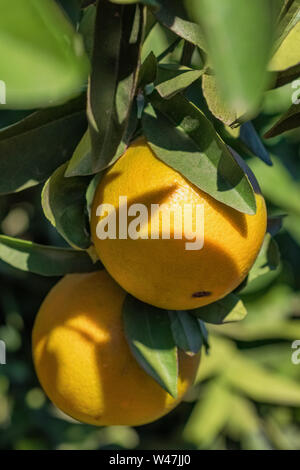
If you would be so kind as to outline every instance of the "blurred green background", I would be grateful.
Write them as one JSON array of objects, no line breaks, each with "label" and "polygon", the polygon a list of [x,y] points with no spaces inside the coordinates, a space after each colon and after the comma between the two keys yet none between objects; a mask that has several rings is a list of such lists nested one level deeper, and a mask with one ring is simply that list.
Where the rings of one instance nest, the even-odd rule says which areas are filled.
[{"label": "blurred green background", "polygon": [[[184,402],[168,415],[154,423],[137,428],[119,427],[96,428],[76,423],[53,407],[39,386],[33,367],[31,355],[31,332],[35,316],[42,301],[53,284],[57,282],[56,278],[46,278],[20,272],[0,262],[0,340],[5,341],[7,348],[7,365],[0,365],[0,449],[239,449],[300,449],[300,366],[292,363],[292,342],[300,338],[300,129],[264,142],[273,159],[274,167],[269,167],[256,158],[248,160],[260,184],[267,201],[269,214],[286,214],[282,228],[276,238],[281,254],[281,268],[270,277],[262,277],[245,292],[241,294],[249,313],[245,320],[237,324],[209,327],[211,348],[208,356],[203,355],[197,383]],[[65,246],[64,242],[43,215],[40,199],[41,185],[23,192],[0,197],[0,233],[41,243]],[[291,96],[295,91],[290,84],[266,93],[261,113],[253,123],[261,137],[291,105]],[[157,26],[151,32],[144,47],[144,58],[151,49],[158,55],[174,40],[174,35]],[[195,83],[189,97],[199,99],[199,83]],[[0,126],[10,117],[0,110]],[[18,119],[15,113],[11,118],[11,123]]]}]

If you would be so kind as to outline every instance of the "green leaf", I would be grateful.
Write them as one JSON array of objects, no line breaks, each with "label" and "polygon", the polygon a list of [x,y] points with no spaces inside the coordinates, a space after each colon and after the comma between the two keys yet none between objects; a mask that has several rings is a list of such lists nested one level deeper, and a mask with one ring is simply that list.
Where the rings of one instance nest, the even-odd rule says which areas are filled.
[{"label": "green leaf", "polygon": [[[120,156],[119,147],[122,143],[125,151],[127,142],[121,142],[125,134],[136,89],[140,62],[141,47],[145,22],[145,14],[144,9],[138,5],[129,5],[123,6],[110,3],[106,0],[99,0],[97,10],[95,31],[94,48],[92,63],[93,67],[89,88],[88,113],[90,128],[92,150],[85,164],[86,169],[85,174],[93,174],[108,166]],[[72,176],[78,174],[73,169]]]},{"label": "green leaf", "polygon": [[136,359],[143,369],[167,391],[173,397],[177,397],[177,379],[178,375],[177,364],[177,349],[174,342],[169,317],[167,311],[162,310],[147,304],[143,303],[127,294],[123,307],[124,328],[126,337],[130,347]]},{"label": "green leaf", "polygon": [[282,9],[280,20],[276,32],[276,40],[274,48],[275,50],[279,48],[292,29],[295,27],[300,20],[300,0],[285,0],[284,5]]},{"label": "green leaf", "polygon": [[169,29],[178,36],[195,45],[201,49],[205,51],[205,44],[203,36],[201,29],[197,23],[189,21],[187,17],[184,9],[181,0],[160,0],[160,8],[153,12],[159,22]]},{"label": "green leaf", "polygon": [[300,196],[300,190],[299,185],[290,172],[283,164],[279,158],[272,154],[273,165],[271,168],[266,166],[265,164],[258,159],[253,159],[249,161],[249,164],[253,173],[257,176],[259,184],[265,197],[269,199],[273,204],[288,212],[291,212],[300,215],[300,208],[299,204]]},{"label": "green leaf", "polygon": [[177,346],[184,351],[190,354],[195,354],[199,352],[203,344],[202,336],[200,326],[198,319],[192,316],[189,312],[183,311],[170,311],[169,313],[171,320],[171,326],[174,340]]},{"label": "green leaf", "polygon": [[[275,71],[282,71],[290,68],[294,66],[299,64],[300,35],[300,23],[298,23],[290,32],[277,51],[273,57],[269,66],[270,70]],[[300,18],[300,8],[299,10],[299,20]]]},{"label": "green leaf", "polygon": [[251,114],[255,113],[260,104],[264,92],[268,84],[267,66],[270,58],[273,36],[272,12],[271,1],[267,0],[227,0],[223,2],[216,0],[185,0],[185,4],[191,20],[201,25],[210,57],[222,95],[231,109],[238,110],[243,110],[243,113]]},{"label": "green leaf", "polygon": [[175,64],[160,64],[158,67],[156,80],[155,85],[156,89],[160,95],[162,97],[167,99],[184,90],[188,87],[202,75],[203,71],[199,70],[195,70],[188,67]]},{"label": "green leaf", "polygon": [[157,61],[155,56],[152,51],[151,51],[146,58],[142,64],[140,69],[138,83],[138,87],[140,88],[144,88],[144,86],[155,81],[157,72]]},{"label": "green leaf", "polygon": [[238,356],[236,359],[232,359],[228,367],[224,369],[225,377],[232,386],[253,400],[265,403],[273,403],[291,406],[300,406],[300,385],[289,379],[259,366],[252,361],[245,358],[241,359]]},{"label": "green leaf", "polygon": [[81,36],[77,33],[57,3],[51,0],[45,0],[41,2],[37,0],[16,0],[12,3],[7,0],[2,0],[0,8],[0,76],[6,85],[6,104],[1,105],[10,109],[32,109],[40,107],[46,107],[60,104],[80,94],[88,77],[89,69],[89,62],[85,52]]},{"label": "green leaf", "polygon": [[300,127],[300,103],[298,104],[293,104],[290,108],[272,127],[264,136],[266,138],[272,138],[282,134],[293,129]]},{"label": "green leaf", "polygon": [[255,279],[277,269],[280,263],[280,254],[278,246],[276,242],[269,233],[267,233],[264,240],[263,244],[257,258],[252,268],[249,273],[248,278],[248,284]]},{"label": "green leaf", "polygon": [[190,311],[190,313],[208,323],[221,324],[240,321],[244,319],[247,315],[247,311],[242,301],[234,294],[230,294],[225,297],[211,304]]},{"label": "green leaf", "polygon": [[125,4],[142,3],[149,6],[155,6],[153,7],[159,6],[159,1],[161,0],[108,0],[112,3],[124,5]]},{"label": "green leaf", "polygon": [[46,180],[56,168],[70,158],[86,128],[87,124],[85,110],[85,96],[61,106],[38,111],[31,114],[20,121],[0,131],[0,152],[2,156],[0,163],[0,194],[4,194],[19,191],[38,184]]},{"label": "green leaf", "polygon": [[86,195],[87,188],[90,181],[90,177],[80,177],[66,178],[64,175],[67,165],[68,164],[64,164],[57,169],[45,184],[42,195],[42,204],[44,212],[49,221],[55,226],[58,231],[66,240],[71,245],[82,249],[86,249],[91,245],[90,236],[87,227],[87,220]]},{"label": "green leaf", "polygon": [[253,153],[255,155],[259,158],[265,163],[270,166],[272,166],[272,162],[269,154],[262,142],[256,130],[251,122],[247,122],[241,125],[240,132],[240,138],[248,147]]},{"label": "green leaf", "polygon": [[0,260],[18,269],[44,276],[60,276],[71,273],[91,272],[102,268],[100,263],[93,264],[92,260],[86,252],[77,250],[60,248],[38,244],[28,241],[0,235]]},{"label": "green leaf", "polygon": [[252,187],[246,175],[204,114],[184,97],[180,93],[168,100],[162,100],[158,94],[153,93],[150,99],[155,109],[149,104],[146,108],[142,120],[144,133],[156,156],[186,177],[189,181],[219,201],[245,213],[254,214],[256,210],[255,198]]},{"label": "green leaf", "polygon": [[208,108],[214,116],[225,124],[229,126],[233,124],[238,119],[239,115],[238,110],[230,109],[221,97],[219,88],[214,75],[204,74],[202,80],[202,86],[203,94],[206,100]]},{"label": "green leaf", "polygon": [[232,397],[230,389],[222,381],[222,379],[218,379],[210,382],[205,388],[203,395],[194,408],[184,430],[184,438],[189,442],[193,443],[199,447],[206,448],[215,440],[225,425],[230,416],[232,403]]},{"label": "green leaf", "polygon": [[96,18],[96,5],[92,4],[87,7],[83,12],[81,21],[79,27],[79,33],[82,35],[86,51],[89,57],[92,58],[92,55],[94,43],[95,26]]}]

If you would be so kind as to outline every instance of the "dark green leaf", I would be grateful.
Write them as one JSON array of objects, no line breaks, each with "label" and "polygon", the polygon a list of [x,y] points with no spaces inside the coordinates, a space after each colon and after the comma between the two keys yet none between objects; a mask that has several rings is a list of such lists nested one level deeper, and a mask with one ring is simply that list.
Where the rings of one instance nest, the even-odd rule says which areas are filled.
[{"label": "dark green leaf", "polygon": [[295,80],[299,78],[300,74],[300,64],[298,64],[294,66],[282,71],[278,72],[276,80],[275,87],[280,87]]},{"label": "dark green leaf", "polygon": [[160,0],[110,0],[110,2],[123,5],[125,4],[142,3],[149,6],[153,6],[155,7],[159,6],[159,4]]},{"label": "dark green leaf", "polygon": [[280,118],[264,136],[266,138],[272,138],[282,134],[283,133],[296,128],[300,127],[300,104],[293,104],[289,110]]},{"label": "dark green leaf", "polygon": [[60,5],[61,5],[74,25],[76,26],[80,18],[81,2],[81,0],[57,0]]},{"label": "dark green leaf", "polygon": [[0,235],[0,259],[6,263],[18,269],[45,276],[60,276],[71,273],[91,272],[102,268],[100,263],[93,264],[93,263],[87,252],[77,250],[60,248],[49,246],[41,245],[28,241]]},{"label": "dark green leaf", "polygon": [[[120,155],[119,148],[121,143],[126,148],[127,142],[121,142],[125,134],[132,104],[136,89],[140,60],[141,47],[145,22],[145,9],[138,5],[128,5],[124,6],[113,4],[105,0],[99,0],[96,18],[94,49],[92,62],[93,66],[89,89],[89,102],[88,113],[90,128],[92,150],[88,155],[85,164],[85,174],[93,174],[106,167],[114,161]],[[74,167],[71,174],[68,170],[68,175],[74,175],[83,174],[82,170],[78,173]]]},{"label": "dark green leaf", "polygon": [[182,350],[188,353],[193,354],[198,353],[201,349],[203,343],[201,331],[200,326],[198,319],[192,316],[189,312],[185,311],[170,311],[169,313],[171,320],[171,326],[174,340],[177,346]]},{"label": "dark green leaf", "polygon": [[60,104],[78,95],[87,81],[89,70],[89,61],[85,53],[81,36],[77,33],[57,3],[51,0],[46,0],[42,2],[30,0],[16,0],[12,3],[6,0],[0,2],[0,28],[1,32],[0,51],[0,76],[6,85],[6,104],[1,105],[11,109],[31,109],[56,105]]},{"label": "dark green leaf", "polygon": [[31,114],[15,124],[0,131],[0,194],[15,192],[38,184],[46,180],[57,167],[69,159],[85,130],[87,126],[85,110],[85,96],[58,107],[41,110]]},{"label": "dark green leaf", "polygon": [[209,337],[207,329],[204,322],[199,318],[198,319],[198,320],[201,332],[202,338],[203,343],[206,351],[206,353],[208,353],[210,348],[209,339]]},{"label": "dark green leaf", "polygon": [[138,87],[142,88],[146,85],[155,81],[157,72],[157,61],[155,56],[152,51],[151,51],[146,58],[142,64],[140,70],[138,82]]},{"label": "dark green leaf", "polygon": [[154,11],[154,13],[159,22],[169,29],[173,32],[180,37],[197,46],[201,49],[205,50],[205,45],[201,29],[197,23],[189,21],[187,17],[181,0],[160,0],[160,8]]},{"label": "dark green leaf", "polygon": [[[83,136],[76,149],[69,163],[66,171],[65,176],[70,177],[79,176],[90,175],[90,171],[92,159],[93,159],[92,155],[91,140],[90,132],[88,129]],[[123,139],[119,146],[111,164],[119,158],[125,151],[136,129],[138,121],[138,113],[136,99],[133,104]]]},{"label": "dark green leaf", "polygon": [[201,25],[204,35],[207,47],[222,95],[231,109],[238,110],[240,114],[252,114],[256,112],[268,83],[267,66],[270,58],[273,36],[272,4],[270,0],[228,0],[221,2],[217,0],[185,0],[185,4],[191,20]]},{"label": "dark green leaf", "polygon": [[83,38],[85,49],[90,59],[92,56],[94,41],[95,28],[96,14],[96,5],[89,5],[83,13],[79,28],[79,31]]},{"label": "dark green leaf", "polygon": [[235,294],[230,294],[225,297],[211,304],[190,311],[190,313],[208,323],[219,324],[241,321],[246,317],[247,313],[246,309],[243,303]]},{"label": "dark green leaf", "polygon": [[169,100],[162,100],[157,94],[153,93],[151,98],[155,111],[149,104],[146,109],[142,120],[144,133],[149,143],[157,157],[179,172],[199,188],[212,196],[219,201],[245,213],[254,214],[256,210],[255,198],[252,187],[247,177],[215,130],[213,126],[201,111],[180,94],[178,94]]},{"label": "dark green leaf", "polygon": [[249,148],[253,153],[268,165],[272,166],[272,162],[269,154],[262,142],[253,125],[252,122],[248,122],[241,125],[240,131],[240,138]]},{"label": "dark green leaf", "polygon": [[160,64],[158,67],[156,79],[155,84],[156,89],[160,95],[162,97],[167,99],[184,90],[189,86],[202,75],[203,71],[199,70],[195,70],[185,66],[181,66],[176,64]]},{"label": "dark green leaf", "polygon": [[86,249],[91,245],[90,236],[87,227],[86,191],[91,177],[77,177],[69,178],[63,177],[68,164],[64,164],[57,169],[45,184],[42,195],[42,202],[44,213],[51,223],[55,226],[58,231],[67,241],[71,245],[82,249]]},{"label": "dark green leaf", "polygon": [[171,62],[172,60],[172,56],[174,52],[178,48],[182,45],[183,41],[180,37],[177,37],[165,50],[160,53],[161,54],[157,57],[157,61],[158,63],[160,62],[167,61],[169,58]]},{"label": "dark green leaf", "polygon": [[136,359],[148,374],[152,377],[173,397],[177,397],[177,378],[178,374],[177,365],[177,351],[172,334],[170,319],[167,311],[162,310],[147,304],[143,303],[127,294],[123,307],[124,328],[126,337],[130,347]]}]

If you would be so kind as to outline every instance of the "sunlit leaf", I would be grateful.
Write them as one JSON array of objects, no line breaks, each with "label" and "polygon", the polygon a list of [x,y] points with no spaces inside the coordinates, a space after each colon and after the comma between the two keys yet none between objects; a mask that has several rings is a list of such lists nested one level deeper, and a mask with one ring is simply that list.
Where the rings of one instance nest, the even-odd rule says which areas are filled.
[{"label": "sunlit leaf", "polygon": [[224,298],[217,301],[211,304],[190,311],[190,313],[208,323],[218,324],[234,322],[240,321],[244,319],[247,315],[247,311],[242,301],[234,294],[229,294]]},{"label": "sunlit leaf", "polygon": [[270,57],[273,37],[273,26],[271,4],[270,0],[263,1],[259,0],[229,0],[222,2],[218,0],[186,0],[184,3],[192,20],[199,23],[202,27],[209,54],[223,98],[226,99],[228,106],[234,110],[241,110],[245,113],[250,114],[256,112],[268,83],[267,66]]},{"label": "sunlit leaf", "polygon": [[101,269],[101,263],[94,264],[88,254],[84,251],[47,246],[38,244],[28,241],[0,235],[0,260],[18,269],[44,276],[60,276],[71,273],[89,272]]},{"label": "sunlit leaf", "polygon": [[157,71],[157,75],[155,83],[155,87],[158,92],[162,97],[167,99],[182,91],[192,84],[196,80],[202,75],[203,71],[199,70],[195,70],[188,67],[182,66],[175,64],[160,64]]},{"label": "sunlit leaf", "polygon": [[80,94],[88,78],[89,62],[85,52],[81,36],[77,33],[57,3],[51,0],[38,1],[34,0],[16,0],[12,3],[8,0],[2,0],[0,7],[0,29],[1,33],[0,50],[0,76],[6,87],[6,104],[1,105],[10,109],[31,109],[56,105],[60,104]]},{"label": "sunlit leaf", "polygon": [[154,108],[148,104],[145,110],[142,121],[145,135],[150,145],[157,156],[170,166],[182,174],[195,185],[218,200],[242,212],[253,214],[256,210],[255,198],[252,187],[245,174],[215,130],[213,126],[201,111],[180,94],[168,100],[163,100],[153,92],[151,99]]},{"label": "sunlit leaf", "polygon": [[230,416],[232,399],[231,392],[221,380],[214,380],[205,387],[205,392],[194,408],[192,413],[184,429],[184,438],[188,441],[202,448],[208,447],[214,440],[223,428]]}]

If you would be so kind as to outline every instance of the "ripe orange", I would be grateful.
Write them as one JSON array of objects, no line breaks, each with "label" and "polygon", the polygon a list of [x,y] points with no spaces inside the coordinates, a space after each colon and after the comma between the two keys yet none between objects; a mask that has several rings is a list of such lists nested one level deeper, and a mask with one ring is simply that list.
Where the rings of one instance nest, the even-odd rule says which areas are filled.
[{"label": "ripe orange", "polygon": [[176,406],[193,382],[197,372],[200,356],[196,355],[192,357],[180,351],[179,360],[178,398],[174,399],[143,370],[132,355],[124,335],[121,312],[126,294],[104,270],[95,273],[87,274],[76,274],[65,276],[50,292],[43,303],[36,319],[33,332],[33,354],[35,366],[40,382],[46,393],[55,405],[67,414],[80,421],[94,425],[139,425],[153,421],[166,414]]},{"label": "ripe orange", "polygon": [[[261,194],[256,194],[257,211],[255,215],[246,215],[219,202],[193,185],[180,174],[157,158],[148,145],[145,139],[141,137],[125,153],[106,173],[100,182],[95,194],[91,218],[91,229],[94,244],[99,257],[110,274],[125,290],[144,302],[166,309],[180,310],[193,309],[213,302],[225,296],[237,287],[247,275],[257,256],[265,235],[267,219],[265,201]],[[181,239],[174,239],[179,228],[171,217],[171,239],[162,239],[162,229],[158,240],[151,238],[151,229],[153,218],[141,224],[140,233],[149,238],[133,239],[129,237],[123,239],[119,235],[121,227],[117,219],[116,239],[99,239],[97,235],[98,223],[106,219],[106,214],[96,215],[97,208],[103,204],[110,204],[118,216],[122,209],[119,202],[119,196],[126,196],[128,207],[134,204],[144,204],[151,211],[150,204],[164,204],[160,218],[171,209],[177,214],[184,210],[184,204],[191,204],[194,209],[202,203],[204,210],[204,247],[197,251],[185,249],[189,234]],[[193,214],[193,223],[195,227],[195,210]],[[129,223],[134,219],[129,217]]]}]

